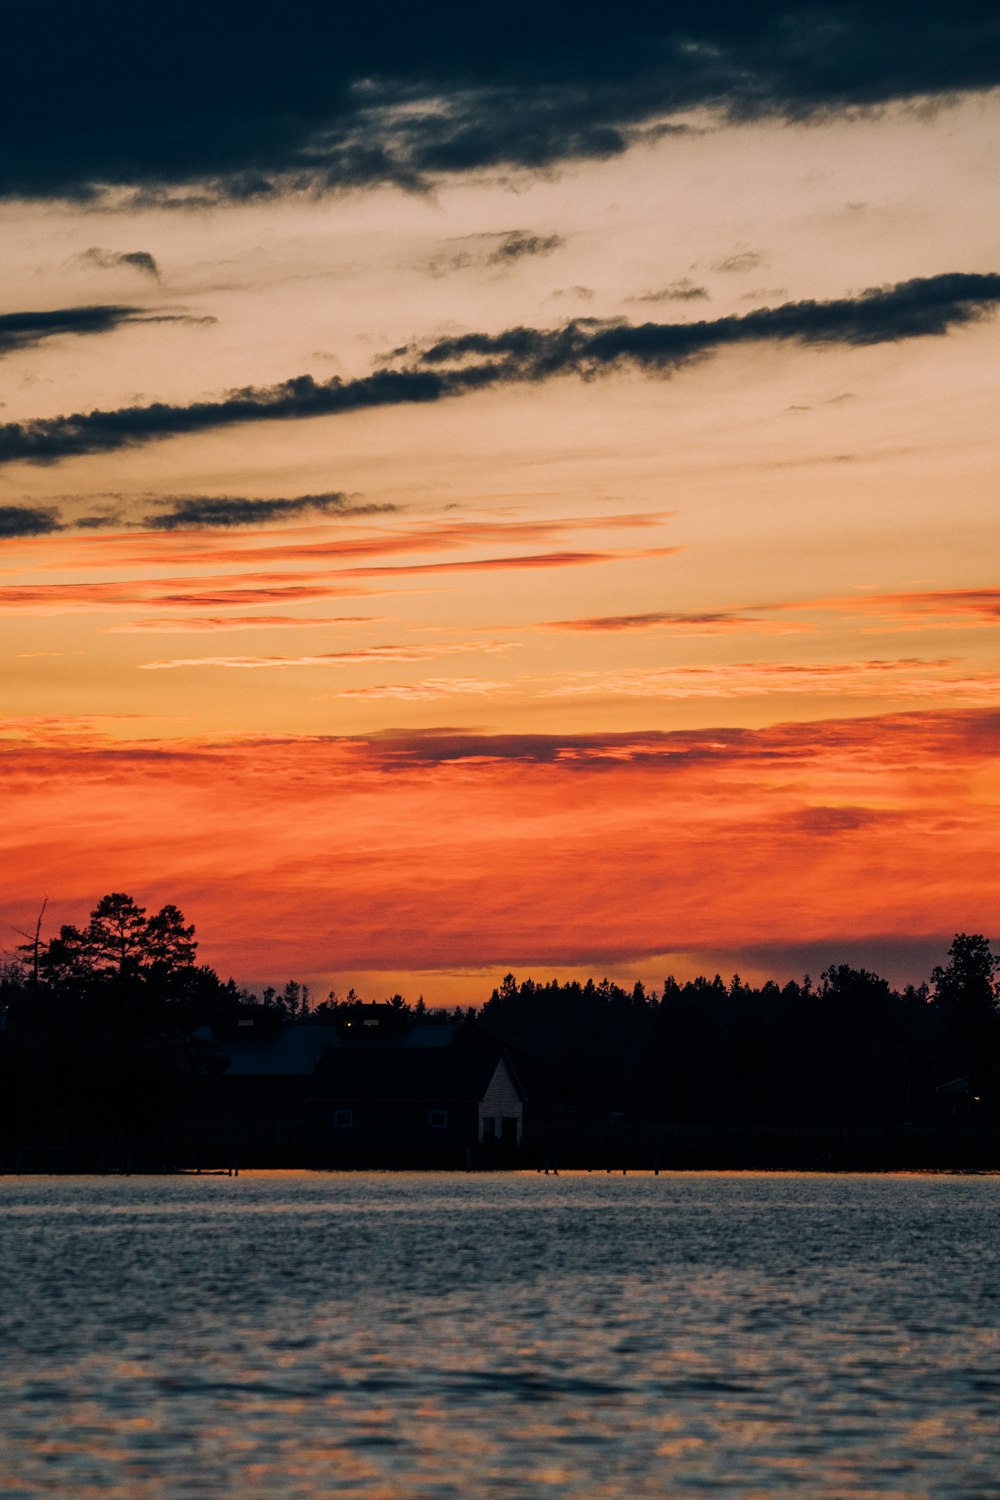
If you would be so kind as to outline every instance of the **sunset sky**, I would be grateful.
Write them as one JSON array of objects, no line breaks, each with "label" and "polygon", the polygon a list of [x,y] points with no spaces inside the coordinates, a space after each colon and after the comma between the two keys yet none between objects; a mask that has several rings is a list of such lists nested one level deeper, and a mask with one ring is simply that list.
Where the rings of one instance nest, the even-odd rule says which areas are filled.
[{"label": "sunset sky", "polygon": [[820,4],[459,7],[264,8],[175,7],[155,25],[127,7],[27,9],[5,22],[14,74],[0,101],[0,600],[2,643],[0,943],[9,952],[48,898],[46,935],[82,918],[105,891],[126,891],[150,909],[174,901],[197,926],[203,960],[238,980],[478,1004],[504,973],[644,979],[703,972],[783,979],[849,960],[901,981],[926,977],[958,929],[997,935],[1000,782],[1000,420],[1000,18],[994,5]]}]

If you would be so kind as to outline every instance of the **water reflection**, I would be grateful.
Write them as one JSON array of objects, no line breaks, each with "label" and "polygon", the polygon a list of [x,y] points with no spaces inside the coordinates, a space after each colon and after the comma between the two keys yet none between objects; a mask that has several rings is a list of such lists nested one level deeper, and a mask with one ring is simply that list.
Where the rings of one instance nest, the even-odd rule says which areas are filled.
[{"label": "water reflection", "polygon": [[922,1497],[1000,1497],[999,1181],[991,1179],[681,1175],[610,1177],[312,1175],[283,1173],[224,1179],[1,1179],[0,1403],[6,1496],[100,1496],[107,1500],[238,1497],[663,1496]]}]

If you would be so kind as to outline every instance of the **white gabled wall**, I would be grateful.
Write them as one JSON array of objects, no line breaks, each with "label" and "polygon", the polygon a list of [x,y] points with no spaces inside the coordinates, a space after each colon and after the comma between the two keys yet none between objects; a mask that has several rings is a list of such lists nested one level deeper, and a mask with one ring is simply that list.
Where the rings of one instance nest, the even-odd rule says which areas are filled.
[{"label": "white gabled wall", "polygon": [[494,1116],[498,1122],[504,1117],[517,1119],[517,1139],[519,1144],[523,1134],[523,1104],[506,1062],[501,1058],[479,1106],[478,1127],[478,1139],[481,1144],[484,1137],[484,1119]]}]

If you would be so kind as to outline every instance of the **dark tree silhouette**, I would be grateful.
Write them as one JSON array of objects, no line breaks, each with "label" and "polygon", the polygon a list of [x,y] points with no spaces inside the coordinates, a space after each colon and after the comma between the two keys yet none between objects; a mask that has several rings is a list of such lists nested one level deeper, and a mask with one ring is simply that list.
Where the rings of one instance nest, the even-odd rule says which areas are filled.
[{"label": "dark tree silhouette", "polygon": [[84,955],[93,973],[99,976],[112,974],[119,979],[134,978],[149,961],[149,937],[145,909],[137,905],[132,897],[121,893],[112,893],[101,898],[91,914],[89,924],[83,935]]},{"label": "dark tree silhouette", "polygon": [[999,985],[1000,960],[992,952],[988,941],[983,935],[959,933],[949,949],[949,964],[935,967],[932,973],[933,1001],[943,1020],[951,1043],[953,1066],[970,1077],[972,1090],[980,1099],[991,1097],[996,1091]]},{"label": "dark tree silhouette", "polygon": [[1000,998],[997,977],[1000,972],[1000,959],[992,953],[989,941],[983,935],[956,934],[948,953],[949,963],[946,967],[936,966],[932,973],[935,1002],[947,1012],[956,1015],[986,1017],[995,1015]]},{"label": "dark tree silhouette", "polygon": [[20,976],[9,974],[0,986],[0,1144],[15,1138],[42,1157],[52,1149],[68,1160],[113,1160],[128,1141],[135,1142],[181,1118],[209,1087],[217,1066],[206,1043],[194,1038],[195,1028],[239,1004],[239,995],[221,984],[212,969],[195,967],[194,929],[175,905],[166,905],[152,916],[129,895],[115,891],[101,898],[82,929],[68,924],[45,944],[37,932],[18,950]]},{"label": "dark tree silhouette", "polygon": [[37,938],[19,948],[24,966],[51,988],[74,986],[91,990],[112,983],[118,986],[150,986],[163,993],[179,980],[193,975],[197,948],[193,925],[186,925],[181,911],[170,903],[151,916],[129,894],[109,893],[97,903],[84,930],[63,924],[57,937],[40,947]]},{"label": "dark tree silhouette", "polygon": [[146,921],[143,937],[144,960],[154,973],[168,975],[193,966],[197,950],[197,944],[194,940],[194,925],[184,925],[183,915],[175,905],[169,903]]},{"label": "dark tree silhouette", "polygon": [[59,934],[36,953],[32,951],[36,945],[22,945],[19,950],[31,968],[33,978],[38,976],[48,989],[60,989],[82,981],[90,972],[85,949],[83,932],[71,925],[65,924],[60,927]]}]

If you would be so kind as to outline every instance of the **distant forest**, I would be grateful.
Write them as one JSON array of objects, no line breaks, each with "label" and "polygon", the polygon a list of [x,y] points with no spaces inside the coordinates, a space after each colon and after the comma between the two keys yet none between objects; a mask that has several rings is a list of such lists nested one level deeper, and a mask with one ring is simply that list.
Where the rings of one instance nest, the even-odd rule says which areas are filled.
[{"label": "distant forest", "polygon": [[[959,933],[926,982],[897,991],[875,973],[840,963],[811,981],[749,985],[738,978],[666,979],[661,990],[629,989],[607,980],[565,983],[506,977],[483,1004],[447,1011],[395,996],[383,1003],[410,1020],[455,1027],[454,1045],[503,1045],[522,1082],[531,1129],[569,1123],[798,1128],[905,1127],[994,1130],[1000,1123],[1000,963],[983,935]],[[42,915],[0,968],[0,1144],[9,1162],[12,1144],[73,1139],[74,1133],[102,1131],[117,1140],[139,1139],[209,1107],[225,1069],[225,1030],[246,1015],[273,1029],[332,1024],[363,1002],[354,992],[314,1002],[306,987],[293,981],[255,995],[198,963],[194,928],[172,904],[150,915],[128,895],[113,892],[98,901],[85,927],[62,926],[55,937],[44,937]]]}]

